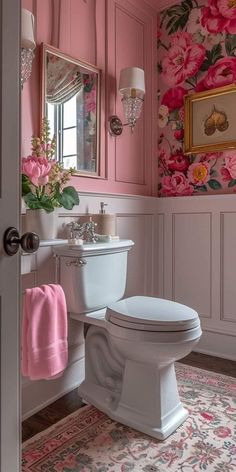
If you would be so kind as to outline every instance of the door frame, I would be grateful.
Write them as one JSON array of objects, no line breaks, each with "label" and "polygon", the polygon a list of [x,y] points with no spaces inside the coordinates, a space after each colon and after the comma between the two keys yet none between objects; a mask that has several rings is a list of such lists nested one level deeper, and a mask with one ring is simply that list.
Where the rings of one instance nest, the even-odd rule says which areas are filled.
[{"label": "door frame", "polygon": [[5,254],[3,248],[3,234],[10,225],[19,229],[20,221],[20,107],[20,22],[21,2],[17,0],[0,0],[0,53],[1,59],[0,82],[0,213],[0,342],[0,458],[0,471],[5,472],[20,472],[20,446],[21,442],[20,423],[20,370],[19,366],[20,352],[20,338],[19,334],[20,318],[20,254],[10,257]]}]

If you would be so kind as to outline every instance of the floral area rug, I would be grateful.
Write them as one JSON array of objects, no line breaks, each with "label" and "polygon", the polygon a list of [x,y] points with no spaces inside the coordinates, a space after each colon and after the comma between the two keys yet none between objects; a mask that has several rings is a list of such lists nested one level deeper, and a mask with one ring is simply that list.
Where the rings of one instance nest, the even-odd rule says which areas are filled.
[{"label": "floral area rug", "polygon": [[145,472],[197,472],[202,471],[213,472],[236,472],[236,379],[176,363],[176,368],[179,390],[182,401],[189,412],[189,417],[171,436],[164,441],[159,441],[111,420],[107,416],[91,406],[86,406],[78,410],[37,436],[23,444],[22,472]]}]

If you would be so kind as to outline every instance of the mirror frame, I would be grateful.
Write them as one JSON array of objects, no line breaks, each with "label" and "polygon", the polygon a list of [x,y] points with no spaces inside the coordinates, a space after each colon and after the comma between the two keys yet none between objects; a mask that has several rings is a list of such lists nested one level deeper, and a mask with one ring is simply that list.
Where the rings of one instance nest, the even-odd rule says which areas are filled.
[{"label": "mirror frame", "polygon": [[45,43],[41,43],[40,57],[41,85],[41,94],[40,98],[41,106],[41,122],[44,117],[46,117],[46,66],[46,57],[48,53],[55,55],[61,58],[77,65],[84,69],[96,73],[98,78],[97,83],[96,112],[96,164],[96,172],[91,172],[84,170],[75,170],[73,174],[75,176],[87,177],[94,178],[101,178],[101,139],[100,135],[101,121],[101,69],[91,64],[84,61],[79,60],[61,51],[55,47]]}]

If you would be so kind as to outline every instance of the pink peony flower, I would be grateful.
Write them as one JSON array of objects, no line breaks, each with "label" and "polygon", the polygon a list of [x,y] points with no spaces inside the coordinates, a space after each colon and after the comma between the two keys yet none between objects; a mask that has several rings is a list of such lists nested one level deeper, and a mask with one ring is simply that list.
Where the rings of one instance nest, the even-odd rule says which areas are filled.
[{"label": "pink peony flower", "polygon": [[170,112],[183,106],[183,98],[186,94],[187,92],[188,91],[183,88],[184,87],[179,86],[172,88],[171,88],[167,90],[163,96],[161,103],[166,106],[167,106]]},{"label": "pink peony flower", "polygon": [[197,85],[195,90],[198,92],[218,87],[231,84],[236,81],[236,58],[230,57],[226,57],[218,60],[214,65],[210,66],[205,76]]},{"label": "pink peony flower", "polygon": [[171,176],[164,176],[162,180],[162,191],[163,195],[174,196],[189,196],[193,194],[193,188],[189,183],[184,174],[180,172],[176,172]]},{"label": "pink peony flower", "polygon": [[193,43],[191,34],[184,32],[173,34],[171,38],[171,46],[169,50],[164,58],[162,62],[162,66],[163,70],[162,74],[163,78],[170,86],[174,86],[183,83],[186,79],[195,75],[198,71],[204,59],[205,55],[205,47],[200,44]]},{"label": "pink peony flower", "polygon": [[169,158],[168,165],[168,169],[172,171],[174,171],[185,172],[189,167],[189,160],[182,152],[178,152],[174,155],[173,155]]},{"label": "pink peony flower", "polygon": [[232,179],[236,179],[236,152],[234,151],[226,151],[224,154],[225,165],[222,170],[225,169],[226,172],[227,170],[229,174],[231,178]]},{"label": "pink peony flower", "polygon": [[217,33],[224,32],[232,34],[236,34],[236,6],[233,0],[208,0],[208,5],[202,8],[201,13],[201,24],[211,33]]},{"label": "pink peony flower", "polygon": [[188,173],[188,178],[190,182],[196,185],[201,185],[205,183],[209,180],[210,176],[210,167],[209,163],[205,162],[197,162],[199,163],[194,163],[189,166]]},{"label": "pink peony flower", "polygon": [[29,178],[33,185],[37,187],[48,184],[49,176],[52,166],[52,165],[48,160],[48,159],[44,157],[29,156],[26,158],[22,158],[22,174],[24,174]]}]

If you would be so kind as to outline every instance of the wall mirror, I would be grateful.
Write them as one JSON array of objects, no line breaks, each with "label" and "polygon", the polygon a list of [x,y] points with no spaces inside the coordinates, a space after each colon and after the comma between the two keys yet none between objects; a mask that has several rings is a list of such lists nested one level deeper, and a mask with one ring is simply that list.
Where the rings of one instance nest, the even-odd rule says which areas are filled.
[{"label": "wall mirror", "polygon": [[63,164],[65,169],[72,167],[76,169],[77,174],[95,177],[100,175],[100,94],[101,74],[100,70],[96,67],[73,58],[63,53],[58,49],[43,43],[41,53],[42,63],[42,117],[47,117],[50,125],[51,134],[56,136],[57,149],[56,152],[56,159]]}]

